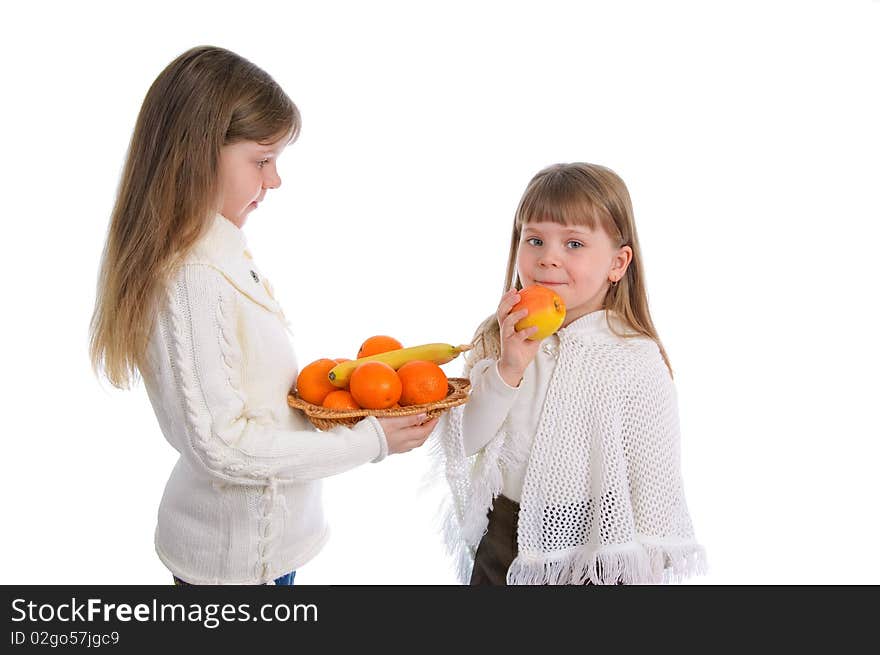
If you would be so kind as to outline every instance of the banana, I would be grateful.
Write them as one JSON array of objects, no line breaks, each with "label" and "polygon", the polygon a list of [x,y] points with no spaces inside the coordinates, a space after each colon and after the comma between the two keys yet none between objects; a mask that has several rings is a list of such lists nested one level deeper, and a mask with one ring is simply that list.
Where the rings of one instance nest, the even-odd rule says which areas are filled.
[{"label": "banana", "polygon": [[337,387],[343,388],[347,386],[352,373],[357,367],[366,362],[377,361],[385,363],[397,370],[409,361],[420,360],[431,361],[439,365],[453,360],[461,353],[471,349],[472,345],[463,345],[455,346],[445,343],[433,343],[394,350],[342,363],[330,370],[328,377],[331,383]]}]

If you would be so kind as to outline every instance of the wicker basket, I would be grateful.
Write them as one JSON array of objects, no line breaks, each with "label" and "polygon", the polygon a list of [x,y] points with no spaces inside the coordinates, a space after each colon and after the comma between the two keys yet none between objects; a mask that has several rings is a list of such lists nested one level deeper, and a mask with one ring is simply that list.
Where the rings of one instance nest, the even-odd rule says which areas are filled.
[{"label": "wicker basket", "polygon": [[381,410],[360,409],[356,410],[337,410],[329,409],[304,401],[292,393],[288,395],[288,405],[304,412],[314,426],[321,430],[329,430],[340,425],[349,427],[355,424],[367,416],[382,418],[405,416],[426,413],[429,419],[439,415],[448,408],[466,403],[470,384],[467,378],[448,378],[448,394],[443,400],[431,403]]}]

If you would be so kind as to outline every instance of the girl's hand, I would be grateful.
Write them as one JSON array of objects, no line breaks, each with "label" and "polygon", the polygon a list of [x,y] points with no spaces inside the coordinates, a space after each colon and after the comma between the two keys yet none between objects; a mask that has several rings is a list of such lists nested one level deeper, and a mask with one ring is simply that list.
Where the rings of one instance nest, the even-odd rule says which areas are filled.
[{"label": "girl's hand", "polygon": [[501,356],[498,365],[499,373],[504,381],[511,387],[518,387],[525,370],[534,358],[540,346],[540,341],[532,341],[527,338],[538,331],[537,325],[516,332],[514,325],[528,315],[528,310],[521,310],[511,313],[511,309],[521,300],[518,290],[512,289],[503,295],[496,314],[500,330]]},{"label": "girl's hand", "polygon": [[426,414],[389,418],[377,418],[385,433],[389,454],[404,453],[422,445],[426,440],[438,422],[439,416],[426,422]]}]

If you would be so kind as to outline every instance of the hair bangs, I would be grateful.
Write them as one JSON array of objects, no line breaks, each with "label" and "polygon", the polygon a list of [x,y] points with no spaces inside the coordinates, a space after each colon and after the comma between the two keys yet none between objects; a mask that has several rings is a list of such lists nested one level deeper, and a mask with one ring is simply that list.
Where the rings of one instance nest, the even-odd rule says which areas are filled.
[{"label": "hair bangs", "polygon": [[602,202],[584,190],[583,185],[566,175],[564,170],[551,168],[535,178],[524,195],[517,216],[517,227],[534,222],[549,222],[569,226],[582,226],[594,231],[599,225],[606,227],[611,218]]}]

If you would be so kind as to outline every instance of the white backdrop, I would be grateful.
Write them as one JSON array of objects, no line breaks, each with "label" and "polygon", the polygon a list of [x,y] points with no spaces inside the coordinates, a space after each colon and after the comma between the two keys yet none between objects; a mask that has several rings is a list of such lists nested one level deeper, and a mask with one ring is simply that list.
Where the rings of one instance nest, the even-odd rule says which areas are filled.
[{"label": "white backdrop", "polygon": [[[167,584],[171,578],[152,550],[157,505],[176,454],[161,436],[142,386],[125,393],[95,379],[87,358],[87,335],[99,257],[128,140],[145,91],[161,69],[185,48],[208,43],[233,49],[272,73],[298,105],[304,120],[302,136],[279,160],[283,184],[247,221],[246,238],[294,325],[296,351],[301,365],[321,356],[352,356],[365,336],[392,333],[409,345],[432,341],[464,342],[498,303],[514,207],[531,175],[549,163],[580,160],[608,165],[621,175],[631,190],[644,254],[653,315],[675,370],[679,394],[686,493],[698,535],[709,551],[711,573],[695,583],[880,583],[877,546],[878,370],[876,241],[878,237],[880,2],[658,2],[228,3],[36,3],[5,10],[0,43],[3,70],[2,149],[4,256],[3,366],[1,583]],[[334,532],[328,548],[298,572],[297,582],[314,584],[454,583],[433,521],[435,497],[416,493],[428,460],[420,450],[326,480],[326,508]],[[449,375],[461,374],[459,360],[444,366]]]}]

